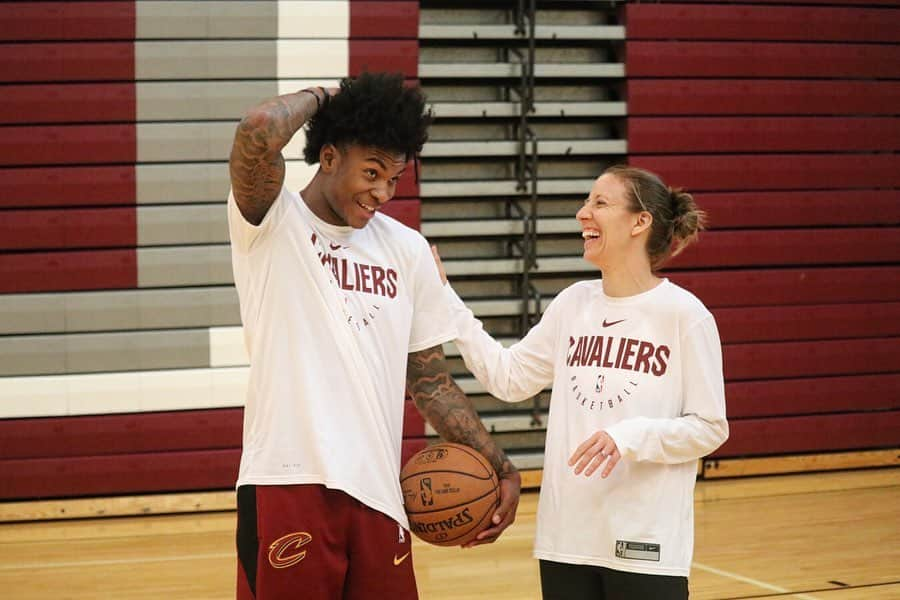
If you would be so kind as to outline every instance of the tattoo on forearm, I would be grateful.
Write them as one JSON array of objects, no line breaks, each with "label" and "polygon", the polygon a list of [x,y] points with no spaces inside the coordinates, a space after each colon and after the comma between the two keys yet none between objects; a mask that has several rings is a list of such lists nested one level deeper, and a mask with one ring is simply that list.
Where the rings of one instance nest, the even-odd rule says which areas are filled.
[{"label": "tattoo on forearm", "polygon": [[410,354],[408,359],[407,378],[407,387],[418,409],[441,436],[446,440],[471,446],[483,454],[491,463],[500,476],[515,470],[510,461],[493,440],[478,416],[472,404],[449,374],[443,352],[439,345],[429,349]]},{"label": "tattoo on forearm", "polygon": [[281,151],[305,122],[315,114],[317,105],[315,98],[308,94],[295,93],[277,97],[265,102],[248,112],[237,128],[230,158],[230,168],[233,191],[240,210],[249,221],[258,225],[279,193],[284,179],[285,165]]}]

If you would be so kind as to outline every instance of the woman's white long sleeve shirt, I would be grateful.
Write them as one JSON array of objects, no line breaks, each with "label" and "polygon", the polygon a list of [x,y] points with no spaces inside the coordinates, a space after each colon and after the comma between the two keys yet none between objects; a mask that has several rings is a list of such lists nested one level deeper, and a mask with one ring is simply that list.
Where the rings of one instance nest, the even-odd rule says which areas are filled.
[{"label": "woman's white long sleeve shirt", "polygon": [[[600,280],[578,282],[557,295],[539,322],[522,340],[507,349],[491,338],[449,285],[445,287],[458,333],[457,344],[468,368],[493,396],[514,403],[531,397],[552,384],[552,390],[534,554],[538,558],[558,562],[596,565],[629,572],[688,576],[693,550],[693,495],[697,459],[714,451],[728,438],[720,340],[713,316],[695,296],[666,279],[646,293],[624,298],[606,296]],[[623,458],[608,477],[576,475],[566,462],[579,444],[601,429],[613,437]]]}]

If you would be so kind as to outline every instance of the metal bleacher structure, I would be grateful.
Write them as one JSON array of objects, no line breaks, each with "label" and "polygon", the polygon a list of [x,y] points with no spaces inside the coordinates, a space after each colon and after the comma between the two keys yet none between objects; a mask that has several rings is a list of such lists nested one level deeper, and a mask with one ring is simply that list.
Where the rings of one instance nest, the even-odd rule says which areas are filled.
[{"label": "metal bleacher structure", "polygon": [[[732,440],[697,467],[704,477],[898,463],[896,450],[862,450],[896,446],[900,395],[896,264],[899,211],[896,172],[900,134],[895,81],[871,81],[897,77],[896,66],[872,64],[879,52],[896,53],[898,12],[857,7],[742,6],[724,3],[576,2],[465,3],[422,1],[419,80],[435,104],[436,126],[423,158],[422,232],[440,246],[451,282],[494,335],[513,343],[559,290],[579,279],[599,276],[581,257],[581,241],[574,213],[595,176],[607,165],[627,160],[692,189],[711,216],[712,230],[667,269],[667,275],[703,298],[717,316],[723,340]],[[457,378],[519,468],[540,468],[550,390],[529,402],[510,405],[490,397],[459,362]],[[835,166],[865,163],[855,182],[834,175]],[[796,50],[834,63],[793,57]],[[858,46],[863,42],[894,42],[894,46]]]},{"label": "metal bleacher structure", "polygon": [[[510,344],[525,332],[556,293],[593,269],[581,259],[580,229],[574,217],[578,204],[603,166],[625,160],[622,50],[625,38],[618,2],[542,2],[539,9],[532,0],[515,3],[467,2],[423,2],[420,17],[419,79],[433,105],[436,121],[423,156],[422,233],[439,246],[450,281],[492,333]],[[541,468],[550,389],[530,401],[511,405],[492,398],[456,359],[456,378],[477,407],[484,421],[520,469]],[[448,343],[447,355],[457,359],[458,351]]]},{"label": "metal bleacher structure", "polygon": [[[0,495],[0,520],[76,514],[72,508],[12,509],[16,501],[229,489],[236,475],[246,366],[225,223],[228,151],[240,112],[260,99],[311,85],[328,85],[364,69],[401,71],[425,89],[436,118],[422,156],[421,181],[406,176],[387,211],[420,231],[440,248],[451,283],[491,333],[509,345],[521,336],[560,290],[580,279],[600,276],[581,256],[582,240],[574,214],[595,177],[608,165],[628,160],[691,190],[711,218],[711,229],[665,270],[666,276],[697,294],[714,313],[722,335],[731,439],[697,467],[702,478],[900,464],[900,30],[900,10],[889,0],[743,1],[644,2],[564,0],[320,0],[231,2],[125,0],[109,2],[10,2],[0,25]],[[445,346],[452,370],[496,438],[520,468],[534,474],[541,466],[550,391],[513,405],[491,398],[469,374],[452,343]],[[436,438],[408,401],[403,456]],[[299,161],[300,135],[288,148],[288,184],[298,190],[312,172]],[[191,495],[183,509],[234,505],[231,496],[217,504]]]}]

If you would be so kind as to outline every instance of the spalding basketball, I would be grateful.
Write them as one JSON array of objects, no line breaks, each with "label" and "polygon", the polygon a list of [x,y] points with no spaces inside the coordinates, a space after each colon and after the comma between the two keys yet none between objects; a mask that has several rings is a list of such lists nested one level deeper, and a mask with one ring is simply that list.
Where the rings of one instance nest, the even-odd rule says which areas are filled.
[{"label": "spalding basketball", "polygon": [[491,519],[499,503],[500,496],[498,476],[489,462],[480,453],[468,446],[452,443],[441,443],[426,448],[414,455],[401,470],[400,481],[406,510],[412,532],[424,541],[441,546],[454,546],[468,543],[491,524]]}]

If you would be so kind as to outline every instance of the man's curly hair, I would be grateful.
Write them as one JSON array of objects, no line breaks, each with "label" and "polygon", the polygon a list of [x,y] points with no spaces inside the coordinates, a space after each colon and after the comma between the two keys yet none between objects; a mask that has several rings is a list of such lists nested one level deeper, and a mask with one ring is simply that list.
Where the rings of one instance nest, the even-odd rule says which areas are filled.
[{"label": "man's curly hair", "polygon": [[343,149],[349,144],[373,147],[394,153],[403,154],[409,159],[418,155],[427,139],[427,130],[433,119],[431,111],[425,111],[425,97],[417,87],[404,87],[402,74],[374,73],[363,72],[357,79],[345,78],[340,85],[340,92],[329,99],[326,104],[307,124],[304,159],[310,165],[318,163],[321,148],[328,143]]}]

